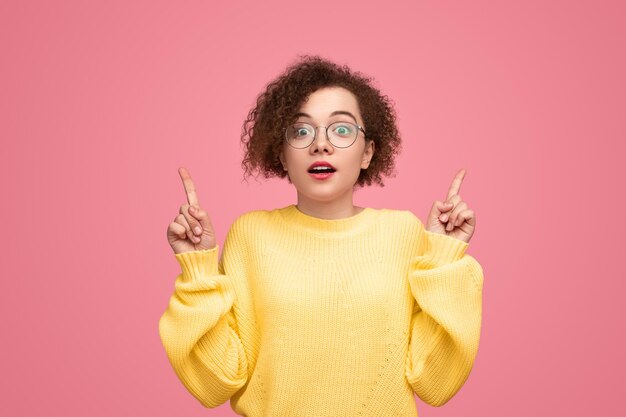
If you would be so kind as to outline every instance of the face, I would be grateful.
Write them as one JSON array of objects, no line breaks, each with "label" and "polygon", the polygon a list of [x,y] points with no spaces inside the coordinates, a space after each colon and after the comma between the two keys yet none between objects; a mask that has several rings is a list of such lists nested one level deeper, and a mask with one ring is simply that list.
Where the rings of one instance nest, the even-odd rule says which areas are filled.
[{"label": "face", "polygon": [[[359,130],[356,141],[349,147],[345,148],[334,147],[329,141],[323,128],[318,128],[315,140],[308,148],[296,149],[284,141],[280,158],[284,170],[288,172],[289,178],[298,191],[299,201],[304,198],[321,202],[329,202],[346,198],[347,194],[352,194],[354,185],[359,177],[360,170],[368,168],[374,152],[374,141],[365,139],[363,132]],[[365,129],[356,96],[348,90],[341,87],[325,87],[312,93],[304,104],[300,107],[297,122],[305,122],[313,126],[328,126],[335,122],[350,122],[361,126]],[[317,179],[308,172],[311,164],[317,161],[328,162],[337,170],[326,179]],[[343,114],[330,115],[336,111],[346,112],[350,114]]]}]

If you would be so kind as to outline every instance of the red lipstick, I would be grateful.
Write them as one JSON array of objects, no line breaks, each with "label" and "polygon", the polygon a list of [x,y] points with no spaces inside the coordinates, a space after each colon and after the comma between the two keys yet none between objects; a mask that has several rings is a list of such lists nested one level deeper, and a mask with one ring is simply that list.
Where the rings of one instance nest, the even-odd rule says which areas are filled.
[{"label": "red lipstick", "polygon": [[331,177],[336,170],[333,165],[326,161],[316,161],[309,166],[308,171],[313,178],[322,180]]}]

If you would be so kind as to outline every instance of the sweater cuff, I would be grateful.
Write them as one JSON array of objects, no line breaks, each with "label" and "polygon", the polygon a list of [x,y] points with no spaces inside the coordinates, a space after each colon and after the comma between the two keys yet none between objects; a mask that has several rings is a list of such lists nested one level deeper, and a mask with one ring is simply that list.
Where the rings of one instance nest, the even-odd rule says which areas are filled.
[{"label": "sweater cuff", "polygon": [[219,255],[219,245],[217,245],[211,249],[191,251],[178,254],[174,254],[182,270],[182,275],[181,280],[184,282],[190,282],[201,277],[214,276],[219,274],[218,269]]},{"label": "sweater cuff", "polygon": [[451,263],[462,258],[470,244],[463,241],[449,236],[424,230],[426,234],[428,243],[424,257],[427,258],[437,266],[440,266]]}]

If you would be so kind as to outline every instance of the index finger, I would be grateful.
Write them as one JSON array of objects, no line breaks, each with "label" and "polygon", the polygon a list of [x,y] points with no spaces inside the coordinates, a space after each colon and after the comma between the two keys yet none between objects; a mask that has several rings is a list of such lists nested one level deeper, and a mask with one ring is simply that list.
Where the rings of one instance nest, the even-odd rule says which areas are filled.
[{"label": "index finger", "polygon": [[193,182],[188,172],[185,167],[180,167],[178,171],[183,183],[187,197],[188,205],[199,207],[198,197],[197,196]]},{"label": "index finger", "polygon": [[449,188],[446,200],[448,200],[454,195],[459,193],[462,181],[464,177],[466,172],[465,169],[461,169],[456,175],[451,184]]}]

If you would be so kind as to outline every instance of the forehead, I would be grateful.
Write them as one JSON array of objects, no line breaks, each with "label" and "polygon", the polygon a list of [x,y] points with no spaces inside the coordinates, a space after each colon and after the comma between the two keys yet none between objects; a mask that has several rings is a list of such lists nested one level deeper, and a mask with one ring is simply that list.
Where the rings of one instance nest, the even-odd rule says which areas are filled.
[{"label": "forehead", "polygon": [[334,111],[341,110],[351,112],[360,119],[360,115],[358,101],[355,95],[348,90],[342,87],[325,87],[310,94],[308,98],[302,105],[299,111],[309,114],[314,118],[323,118],[327,117]]}]

